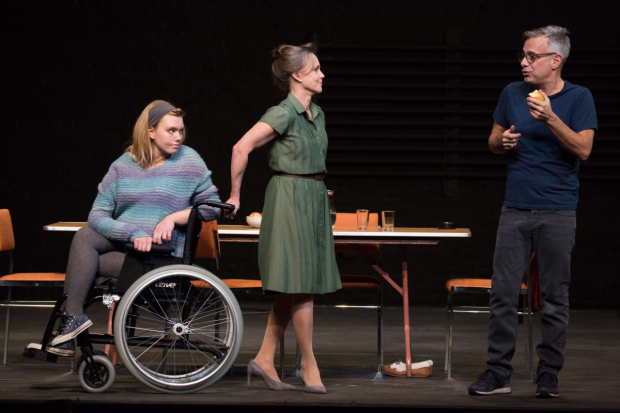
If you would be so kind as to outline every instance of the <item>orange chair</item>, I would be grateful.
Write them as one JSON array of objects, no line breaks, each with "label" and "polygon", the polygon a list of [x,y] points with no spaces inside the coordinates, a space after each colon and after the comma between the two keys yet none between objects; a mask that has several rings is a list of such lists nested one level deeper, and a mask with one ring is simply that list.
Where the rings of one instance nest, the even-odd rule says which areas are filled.
[{"label": "orange chair", "polygon": [[[377,292],[377,299],[376,306],[370,306],[370,308],[377,308],[377,313],[378,325],[377,329],[378,359],[378,370],[380,373],[383,362],[383,343],[382,328],[383,324],[382,313],[382,305],[383,301],[382,292],[382,281],[376,277],[368,275],[341,275],[342,289],[364,288],[362,289],[375,289]],[[357,213],[337,213],[336,221],[334,226],[334,230],[341,228],[357,228]],[[355,247],[350,244],[341,244],[339,243],[335,245],[335,253],[356,253],[359,251]],[[380,254],[379,244],[361,244],[363,251],[368,254]],[[377,228],[379,225],[378,213],[370,213],[368,219],[368,224],[369,228]],[[297,346],[297,355],[296,370],[299,371],[301,367],[301,358],[299,349]],[[337,306],[342,309],[350,306]],[[379,263],[381,261],[379,256]]]},{"label": "orange chair", "polygon": [[6,317],[4,343],[3,364],[7,365],[10,321],[10,311],[11,307],[54,307],[55,301],[11,301],[11,293],[13,287],[64,287],[65,273],[19,273],[13,274],[13,256],[12,252],[15,247],[15,242],[13,229],[10,214],[6,208],[0,211],[0,252],[8,251],[9,259],[9,268],[8,275],[0,276],[0,287],[7,287],[7,296],[6,303],[0,305],[2,307],[6,307]]},{"label": "orange chair", "polygon": [[[469,279],[459,278],[448,280],[445,285],[448,292],[447,319],[445,355],[445,369],[448,373],[448,378],[451,378],[452,350],[452,342],[453,316],[454,312],[469,313],[489,313],[489,307],[465,306],[454,306],[454,294],[473,293],[491,293],[492,279]],[[530,378],[533,378],[533,368],[532,364],[533,356],[532,342],[531,303],[531,298],[529,292],[529,271],[528,271],[526,283],[522,283],[520,294],[523,298],[523,306],[517,313],[523,316],[525,331],[525,371],[530,373]]]},{"label": "orange chair", "polygon": [[[202,222],[201,236],[200,236],[196,251],[195,258],[212,259],[216,259],[216,267],[219,271],[219,262],[221,258],[221,254],[217,223],[215,220],[210,222]],[[238,279],[224,279],[223,281],[230,289],[240,293],[245,292],[252,292],[249,290],[261,289],[262,292],[262,284],[260,280]]]}]

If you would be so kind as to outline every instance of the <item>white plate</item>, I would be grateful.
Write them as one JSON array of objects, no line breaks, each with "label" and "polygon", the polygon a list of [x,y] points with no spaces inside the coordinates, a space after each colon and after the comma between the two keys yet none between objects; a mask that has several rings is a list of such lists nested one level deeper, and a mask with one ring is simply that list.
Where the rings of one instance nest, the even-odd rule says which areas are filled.
[{"label": "white plate", "polygon": [[246,220],[248,224],[249,225],[256,228],[260,228],[261,222],[262,217],[252,217],[246,216]]}]

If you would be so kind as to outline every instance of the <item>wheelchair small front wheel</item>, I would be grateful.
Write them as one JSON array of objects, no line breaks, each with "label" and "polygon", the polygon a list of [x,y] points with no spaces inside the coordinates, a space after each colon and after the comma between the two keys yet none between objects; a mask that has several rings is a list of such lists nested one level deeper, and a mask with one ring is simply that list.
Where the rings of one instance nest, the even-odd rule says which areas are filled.
[{"label": "wheelchair small front wheel", "polygon": [[238,303],[231,291],[219,278],[202,268],[185,265],[172,265],[153,270],[134,282],[124,295],[118,306],[114,322],[115,343],[122,362],[132,375],[148,387],[167,393],[186,393],[198,391],[218,381],[232,366],[240,350],[243,334],[243,321]]},{"label": "wheelchair small front wheel", "polygon": [[93,364],[86,358],[83,357],[78,369],[78,374],[79,382],[86,391],[92,393],[102,393],[108,390],[113,385],[115,378],[115,369],[111,361],[106,356],[98,355],[93,355]]}]

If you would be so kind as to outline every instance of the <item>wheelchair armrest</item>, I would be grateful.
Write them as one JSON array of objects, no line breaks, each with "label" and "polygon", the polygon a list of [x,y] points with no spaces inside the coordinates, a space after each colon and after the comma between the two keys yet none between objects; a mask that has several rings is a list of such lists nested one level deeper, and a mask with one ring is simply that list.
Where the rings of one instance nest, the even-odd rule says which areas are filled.
[{"label": "wheelchair armrest", "polygon": [[234,205],[220,202],[212,201],[201,201],[193,205],[192,210],[196,210],[201,206],[205,205],[206,206],[222,209],[230,211],[234,211],[235,207]]},{"label": "wheelchair armrest", "polygon": [[[141,252],[138,253],[151,254],[170,254],[176,250],[172,247],[166,245],[152,244],[150,252],[147,253]],[[126,242],[125,247],[126,252],[135,252],[134,244],[132,243],[127,243]]]}]

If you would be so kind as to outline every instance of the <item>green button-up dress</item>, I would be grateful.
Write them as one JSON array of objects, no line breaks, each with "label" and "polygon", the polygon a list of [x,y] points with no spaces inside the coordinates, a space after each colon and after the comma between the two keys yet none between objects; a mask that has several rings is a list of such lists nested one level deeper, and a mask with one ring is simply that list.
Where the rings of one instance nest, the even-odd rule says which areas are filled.
[{"label": "green button-up dress", "polygon": [[[335,291],[341,288],[340,276],[336,263],[327,192],[323,181],[300,178],[286,177],[275,175],[267,185],[259,238],[259,268],[264,290],[288,293],[304,293],[321,294]],[[270,108],[259,121],[269,125],[281,135],[270,143],[269,162],[271,169],[277,172],[300,175],[326,173],[325,161],[328,144],[323,111],[316,105],[311,103],[312,120],[295,96],[289,93],[288,97],[277,106]]]}]

